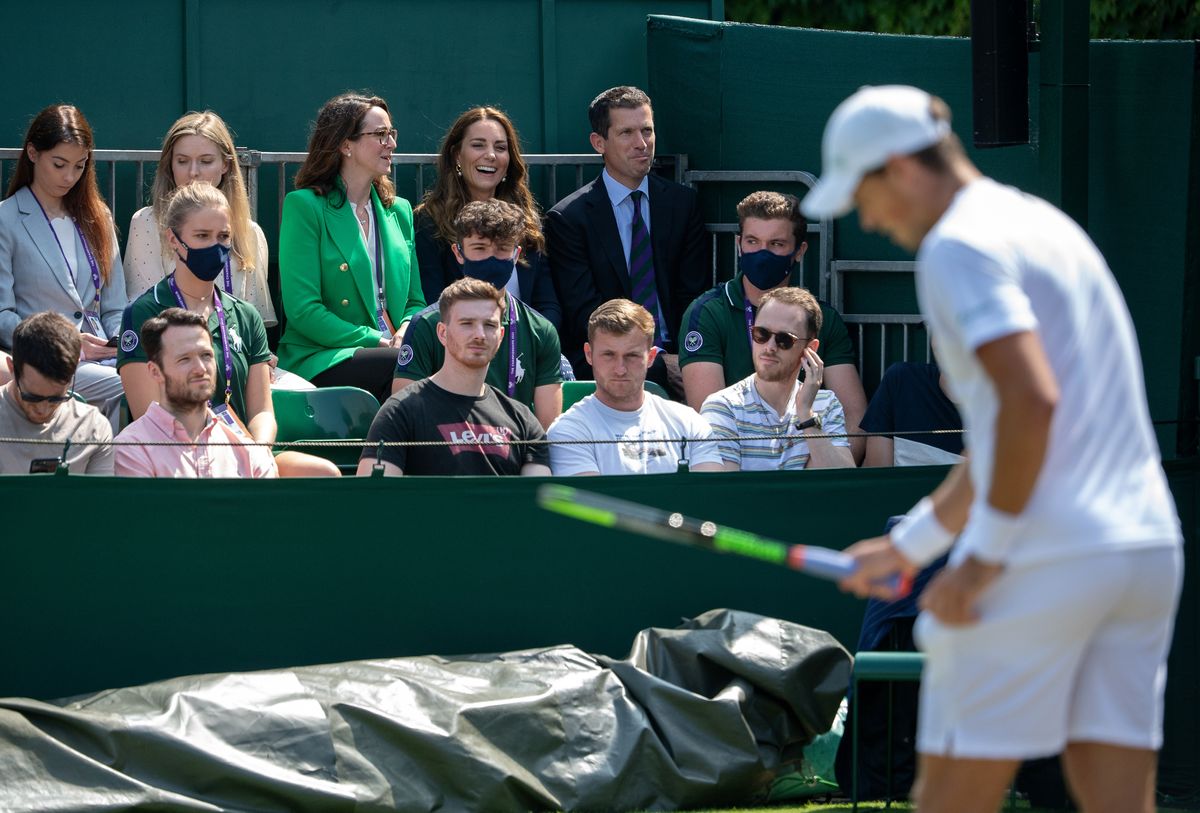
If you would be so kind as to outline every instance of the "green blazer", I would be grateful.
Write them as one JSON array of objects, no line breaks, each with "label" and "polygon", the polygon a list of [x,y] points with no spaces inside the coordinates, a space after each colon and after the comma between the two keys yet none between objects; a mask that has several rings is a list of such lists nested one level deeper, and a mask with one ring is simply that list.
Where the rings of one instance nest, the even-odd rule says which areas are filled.
[{"label": "green blazer", "polygon": [[[336,208],[327,196],[319,196],[311,189],[291,191],[284,199],[280,236],[279,261],[281,291],[287,324],[278,349],[281,367],[308,379],[351,357],[357,348],[378,347],[381,336],[375,317],[375,284],[368,253],[351,207],[346,203]],[[372,188],[375,223],[380,235],[384,260],[387,312],[396,327],[425,306],[413,242],[412,210],[408,201],[398,197],[385,209]]]}]

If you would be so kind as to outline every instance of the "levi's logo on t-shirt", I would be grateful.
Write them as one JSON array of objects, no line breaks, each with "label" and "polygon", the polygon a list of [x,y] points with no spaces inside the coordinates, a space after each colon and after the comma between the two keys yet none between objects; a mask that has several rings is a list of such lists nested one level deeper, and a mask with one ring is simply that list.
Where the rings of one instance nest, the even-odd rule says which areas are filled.
[{"label": "levi's logo on t-shirt", "polygon": [[448,448],[453,455],[464,453],[474,453],[489,454],[508,459],[510,452],[508,443],[513,431],[508,427],[500,427],[462,422],[439,424],[437,428],[444,440],[452,444]]}]

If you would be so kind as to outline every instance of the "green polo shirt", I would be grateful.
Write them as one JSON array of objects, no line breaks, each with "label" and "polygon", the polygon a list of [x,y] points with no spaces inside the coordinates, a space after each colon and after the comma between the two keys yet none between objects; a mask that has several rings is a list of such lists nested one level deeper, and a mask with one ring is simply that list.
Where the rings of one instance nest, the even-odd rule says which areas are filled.
[{"label": "green polo shirt", "polygon": [[[239,418],[248,423],[250,417],[246,414],[245,389],[249,369],[252,365],[269,361],[271,356],[264,324],[258,311],[251,305],[223,291],[218,284],[219,299],[225,312],[232,365],[231,406]],[[169,308],[179,306],[166,277],[156,285],[146,291],[126,307],[123,314],[117,363],[118,370],[127,363],[148,361],[141,341],[140,330],[144,322]],[[218,317],[214,309],[208,320],[216,362],[216,387],[213,398],[213,404],[223,403],[226,383],[224,356]]]},{"label": "green polo shirt", "polygon": [[[679,346],[679,362],[681,367],[697,361],[713,362],[723,366],[727,386],[752,374],[754,370],[745,315],[745,298],[741,271],[733,279],[702,294],[686,310],[683,318]],[[818,335],[819,343],[818,353],[826,367],[847,364],[855,365],[857,361],[845,324],[838,312],[824,302],[819,302],[822,310],[822,326]]]},{"label": "green polo shirt", "polygon": [[[547,319],[509,294],[508,303],[501,318],[505,333],[500,347],[489,366],[486,382],[507,395],[510,365],[510,309],[515,305],[517,331],[514,399],[534,409],[534,392],[537,386],[562,383],[560,342],[556,330]],[[394,377],[412,380],[425,379],[442,367],[445,351],[437,336],[435,327],[440,320],[440,310],[436,303],[419,312],[411,320],[400,349]]]}]

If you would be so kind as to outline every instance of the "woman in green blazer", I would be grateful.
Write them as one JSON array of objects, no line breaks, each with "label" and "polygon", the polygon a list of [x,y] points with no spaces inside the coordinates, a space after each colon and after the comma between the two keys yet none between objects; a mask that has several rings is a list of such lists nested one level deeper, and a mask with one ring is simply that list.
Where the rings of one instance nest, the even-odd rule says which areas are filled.
[{"label": "woman in green blazer", "polygon": [[282,216],[279,258],[282,298],[287,322],[279,347],[280,365],[320,386],[352,385],[370,391],[382,402],[389,394],[401,338],[411,316],[425,306],[413,243],[412,211],[409,202],[396,196],[390,177],[391,155],[397,140],[385,100],[347,92],[327,102],[319,112],[306,157],[295,179],[296,190],[285,197]]}]

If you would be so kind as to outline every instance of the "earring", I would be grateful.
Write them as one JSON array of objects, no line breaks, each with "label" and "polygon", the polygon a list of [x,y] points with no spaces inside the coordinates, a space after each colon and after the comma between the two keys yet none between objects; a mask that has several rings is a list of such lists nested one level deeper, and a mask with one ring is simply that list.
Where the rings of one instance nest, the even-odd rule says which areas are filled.
[{"label": "earring", "polygon": [[505,174],[503,177],[502,175],[501,183],[505,182],[507,180],[507,176]]}]

